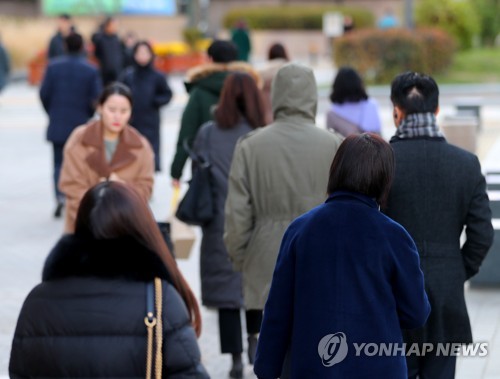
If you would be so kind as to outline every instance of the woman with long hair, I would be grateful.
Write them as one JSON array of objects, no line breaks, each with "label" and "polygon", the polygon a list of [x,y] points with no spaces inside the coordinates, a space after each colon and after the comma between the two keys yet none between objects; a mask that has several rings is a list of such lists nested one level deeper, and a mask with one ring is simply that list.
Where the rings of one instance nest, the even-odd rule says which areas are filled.
[{"label": "woman with long hair", "polygon": [[161,278],[163,334],[159,334],[163,341],[162,362],[163,378],[209,378],[201,364],[196,337],[201,331],[200,312],[194,295],[178,268],[163,239],[151,211],[143,198],[129,186],[116,182],[106,181],[91,188],[82,199],[78,212],[74,234],[64,235],[50,253],[43,269],[42,282],[33,289],[25,301],[20,314],[12,346],[9,370],[11,377],[145,377],[147,336],[145,320],[147,306],[147,284],[157,278]]},{"label": "woman with long hair", "polygon": [[[415,243],[404,228],[380,212],[380,206],[386,202],[394,174],[394,153],[390,145],[376,134],[365,133],[347,137],[340,146],[331,164],[326,201],[293,221],[284,235],[275,268],[269,296],[265,308],[254,370],[258,378],[389,378],[400,379],[407,378],[405,351],[401,329],[415,329],[425,324],[430,311],[430,306],[424,287],[424,280]],[[400,354],[369,354],[368,349],[354,349],[352,344],[362,347],[366,344],[386,345],[399,349]]]},{"label": "woman with long hair", "polygon": [[[203,237],[201,245],[200,270],[201,275],[202,303],[208,307],[217,308],[219,312],[219,322],[221,353],[232,353],[232,367],[230,371],[230,378],[242,378],[243,372],[242,354],[243,348],[240,313],[243,305],[241,274],[234,271],[223,241],[224,223],[224,207],[227,195],[228,177],[234,149],[239,138],[253,130],[264,125],[264,109],[260,92],[254,80],[250,75],[242,73],[232,73],[225,80],[220,99],[214,114],[214,121],[203,125],[197,135],[194,144],[194,151],[210,163],[213,182],[213,190],[216,207],[215,216],[211,221],[202,227]],[[246,314],[247,331],[249,336],[249,359],[252,364],[257,340],[256,335],[260,330],[261,316],[249,310]]]},{"label": "woman with long hair", "polygon": [[345,136],[352,134],[359,134],[365,132],[381,134],[381,124],[378,106],[374,99],[370,98],[367,93],[361,76],[352,67],[341,67],[338,72],[333,83],[330,98],[332,103],[330,108],[327,112],[327,128]]},{"label": "woman with long hair", "polygon": [[153,148],[155,155],[155,171],[161,171],[160,142],[160,108],[169,103],[172,97],[172,92],[164,75],[157,71],[154,67],[155,54],[150,44],[143,40],[136,43],[132,51],[132,65],[122,75],[120,80],[130,88],[134,99],[130,123],[134,127],[143,135],[147,138]]},{"label": "woman with long hair", "polygon": [[113,83],[104,89],[98,100],[97,112],[100,116],[99,120],[80,126],[73,131],[65,145],[64,152],[64,158],[59,183],[59,188],[66,197],[66,209],[65,232],[70,233],[74,230],[75,217],[80,201],[87,190],[101,181],[107,180],[118,181],[130,184],[140,195],[145,200],[149,200],[152,192],[154,180],[154,161],[153,152],[149,143],[144,137],[128,124],[131,114],[133,102],[131,93],[128,87],[120,83]]}]

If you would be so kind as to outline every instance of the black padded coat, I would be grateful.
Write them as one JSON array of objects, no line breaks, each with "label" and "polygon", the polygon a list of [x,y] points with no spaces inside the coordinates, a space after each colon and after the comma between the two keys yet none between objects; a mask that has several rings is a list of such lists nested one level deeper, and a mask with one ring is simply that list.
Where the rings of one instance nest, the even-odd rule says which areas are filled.
[{"label": "black padded coat", "polygon": [[98,241],[69,235],[61,239],[48,257],[44,267],[42,283],[36,286],[27,297],[21,311],[13,340],[9,368],[10,378],[84,377],[145,378],[147,336],[144,321],[146,309],[146,283],[157,277],[163,278],[163,377],[176,379],[209,377],[200,361],[200,354],[195,333],[190,323],[187,310],[182,299],[172,285],[167,271],[157,255],[131,239]]}]

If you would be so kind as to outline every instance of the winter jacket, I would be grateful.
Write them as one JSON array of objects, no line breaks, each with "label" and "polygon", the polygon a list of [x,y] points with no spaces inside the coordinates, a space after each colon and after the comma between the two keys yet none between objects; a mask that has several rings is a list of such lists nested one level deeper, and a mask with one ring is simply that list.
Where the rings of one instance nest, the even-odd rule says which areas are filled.
[{"label": "winter jacket", "polygon": [[118,80],[120,74],[124,68],[124,48],[122,43],[116,34],[98,33],[93,39],[95,46],[95,55],[99,62],[101,75],[104,86]]},{"label": "winter jacket", "polygon": [[133,100],[132,115],[130,124],[138,130],[151,144],[155,155],[155,170],[159,172],[161,168],[160,161],[160,107],[169,103],[172,97],[172,92],[167,83],[165,76],[157,71],[150,65],[143,67],[135,64],[125,71],[120,80],[130,88],[132,92],[134,101]]},{"label": "winter jacket", "polygon": [[144,319],[146,315],[146,284],[156,277],[162,278],[163,309],[163,378],[176,379],[209,378],[200,361],[200,353],[184,302],[173,286],[164,264],[156,254],[131,238],[100,240],[69,234],[60,240],[47,258],[43,272],[42,282],[31,291],[22,306],[13,340],[9,368],[10,378],[104,378],[145,378],[147,335]]},{"label": "winter jacket", "polygon": [[210,162],[215,205],[215,218],[202,227],[203,235],[201,244],[200,265],[202,302],[206,307],[227,308],[243,308],[243,293],[241,279],[241,273],[235,271],[232,265],[223,240],[224,226],[224,207],[227,195],[228,176],[235,146],[238,139],[252,130],[252,128],[243,119],[239,124],[229,129],[221,129],[213,121],[204,125],[197,134],[194,145],[195,152],[204,157]]},{"label": "winter jacket", "polygon": [[55,34],[54,34],[50,41],[47,53],[47,57],[49,60],[66,54],[66,49],[63,34],[59,31]]},{"label": "winter jacket", "polygon": [[40,96],[43,106],[49,117],[49,125],[47,131],[47,140],[57,144],[63,145],[76,127],[85,123],[93,116],[97,99],[102,89],[102,83],[96,68],[87,63],[84,57],[76,54],[72,54],[56,58],[50,61],[45,74],[40,90]]},{"label": "winter jacket", "polygon": [[341,140],[339,136],[319,128],[315,124],[317,101],[317,88],[312,70],[299,64],[291,63],[284,66],[278,71],[274,83],[272,103],[275,120],[273,124],[254,131],[242,138],[236,146],[229,177],[228,195],[225,210],[225,243],[234,265],[235,269],[243,273],[245,305],[247,309],[263,309],[268,293],[281,240],[286,229],[291,221],[308,210],[322,203],[325,199],[330,166]]},{"label": "winter jacket", "polygon": [[234,62],[227,64],[213,63],[197,67],[188,72],[188,80],[185,85],[189,95],[189,100],[183,112],[176,150],[171,167],[171,177],[178,180],[182,175],[183,168],[188,157],[188,153],[184,150],[183,144],[186,139],[191,148],[195,137],[201,125],[206,122],[213,119],[212,110],[213,106],[217,103],[226,77],[231,72],[244,72],[250,74],[260,86],[260,79],[258,74],[248,64],[241,62]]},{"label": "winter jacket", "polygon": [[79,126],[72,134],[65,145],[63,164],[60,177],[59,188],[66,197],[66,210],[65,231],[69,233],[73,231],[78,207],[85,192],[102,180],[110,177],[111,173],[115,173],[122,180],[129,184],[147,201],[150,197],[152,192],[154,179],[154,156],[149,142],[133,128],[128,125],[122,132],[115,152],[110,163],[106,162],[102,126],[100,121],[94,121],[86,125]]},{"label": "winter jacket", "polygon": [[[404,353],[401,327],[414,328],[422,326],[429,315],[430,307],[424,288],[424,281],[415,244],[403,227],[381,213],[375,200],[363,194],[347,191],[336,191],[323,204],[296,219],[287,230],[282,242],[268,300],[265,307],[254,369],[259,378],[268,379],[282,377],[295,379],[312,378],[374,378],[407,379],[406,357],[401,353],[396,356],[369,356],[363,353],[358,355],[354,344],[398,344]],[[321,341],[336,333],[342,333],[346,356],[335,349],[335,345],[322,345]],[[330,365],[330,359],[338,352],[339,362]],[[283,368],[290,376],[280,376]],[[287,367],[282,367],[288,352]]]},{"label": "winter jacket", "polygon": [[[441,137],[432,138],[426,137],[403,139],[393,137],[391,144],[395,152],[396,170],[387,205],[386,214],[404,227],[414,239],[419,251],[426,287],[432,310],[426,325],[419,330],[405,333],[406,342],[430,342],[471,343],[472,339],[471,327],[464,297],[464,282],[477,273],[493,241],[493,230],[491,222],[491,215],[484,177],[481,172],[480,164],[476,156],[448,143]],[[466,242],[461,246],[460,236],[465,226]]]}]

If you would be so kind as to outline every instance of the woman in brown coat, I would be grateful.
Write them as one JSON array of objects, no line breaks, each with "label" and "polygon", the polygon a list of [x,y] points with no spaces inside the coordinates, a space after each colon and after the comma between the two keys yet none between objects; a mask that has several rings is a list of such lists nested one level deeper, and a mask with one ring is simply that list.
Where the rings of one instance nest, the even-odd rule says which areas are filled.
[{"label": "woman in brown coat", "polygon": [[101,119],[81,126],[74,130],[67,142],[64,149],[64,160],[59,183],[59,187],[66,197],[67,206],[66,211],[65,232],[73,233],[76,214],[79,204],[85,192],[90,188],[101,181],[109,180],[129,183],[146,201],[151,197],[154,179],[154,154],[148,141],[128,124],[131,115],[132,103],[131,91],[124,84],[114,83],[105,88],[99,99],[97,111]]}]

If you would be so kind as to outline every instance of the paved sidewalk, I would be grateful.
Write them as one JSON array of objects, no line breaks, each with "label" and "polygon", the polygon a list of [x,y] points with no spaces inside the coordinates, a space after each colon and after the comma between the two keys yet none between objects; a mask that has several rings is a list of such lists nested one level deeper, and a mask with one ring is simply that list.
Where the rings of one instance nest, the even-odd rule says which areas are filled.
[{"label": "paved sidewalk", "polygon": [[[36,89],[23,83],[16,83],[5,90],[0,97],[0,176],[2,180],[0,187],[0,281],[0,378],[6,377],[12,336],[22,302],[31,288],[39,282],[42,266],[47,253],[61,234],[64,222],[51,218],[54,207],[51,183],[51,147],[45,140],[46,117],[39,104]],[[457,379],[500,379],[500,317],[500,290],[467,290],[466,294],[475,340],[489,343],[489,356],[484,358],[461,358],[458,362]],[[176,96],[173,102],[163,111],[163,166],[166,171],[157,177],[151,206],[158,220],[168,217],[171,191],[168,169],[176,140],[180,115],[186,100],[181,81],[177,78],[172,78],[171,83]],[[204,327],[200,343],[204,362],[213,379],[226,379],[231,357],[220,355],[216,312],[203,308]],[[482,160],[491,164],[500,163],[500,112],[493,105],[485,105],[483,110],[484,128],[479,145],[479,155]],[[193,254],[189,260],[179,262],[179,266],[195,291],[199,296],[199,248],[198,244],[193,250]],[[390,109],[383,93],[376,93],[377,100],[381,103],[384,126],[383,136],[388,137],[393,133]],[[324,98],[319,104],[318,123],[324,123],[324,112],[329,103]],[[442,113],[452,112],[453,98],[442,102]],[[256,378],[251,372],[251,367],[247,365],[245,378]]]}]

